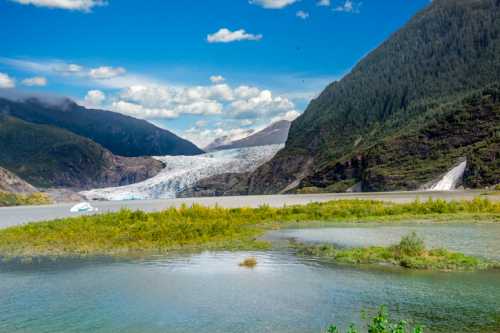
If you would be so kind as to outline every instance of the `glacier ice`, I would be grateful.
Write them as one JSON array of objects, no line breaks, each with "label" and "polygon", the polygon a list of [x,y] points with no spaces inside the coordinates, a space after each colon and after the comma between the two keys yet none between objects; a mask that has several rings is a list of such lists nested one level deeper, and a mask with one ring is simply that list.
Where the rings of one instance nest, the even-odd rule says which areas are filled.
[{"label": "glacier ice", "polygon": [[265,146],[233,149],[214,152],[196,156],[164,156],[155,158],[163,162],[166,166],[158,175],[145,181],[127,186],[99,189],[81,192],[81,194],[90,200],[110,200],[114,201],[131,200],[164,199],[168,199],[175,198],[179,192],[193,185],[198,181],[205,178],[225,173],[239,173],[253,171],[259,166],[271,159],[277,152],[283,148],[283,145],[269,145]]},{"label": "glacier ice", "polygon": [[95,212],[99,210],[96,208],[95,208],[88,203],[86,202],[81,203],[77,204],[70,209],[70,212],[75,213],[91,212]]}]

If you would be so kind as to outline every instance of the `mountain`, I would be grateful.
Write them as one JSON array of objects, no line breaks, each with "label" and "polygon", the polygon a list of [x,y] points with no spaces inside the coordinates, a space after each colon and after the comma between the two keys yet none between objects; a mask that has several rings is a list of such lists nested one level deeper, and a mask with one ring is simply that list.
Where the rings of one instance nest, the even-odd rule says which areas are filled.
[{"label": "mountain", "polygon": [[231,149],[240,148],[261,146],[270,145],[278,145],[283,144],[286,142],[290,128],[291,122],[284,120],[274,123],[259,132],[249,135],[248,137],[230,142],[225,142],[222,140],[224,142],[217,142],[217,140],[206,148],[206,151]]},{"label": "mountain", "polygon": [[468,161],[464,177],[464,185],[471,188],[493,185],[500,182],[499,86],[500,72],[500,0],[435,0],[403,27],[356,65],[351,72],[342,79],[329,85],[292,124],[286,146],[275,158],[258,169],[244,180],[247,193],[272,193],[302,190],[343,191],[358,183],[364,191],[392,190],[411,190],[420,188],[440,177],[464,158]]},{"label": "mountain", "polygon": [[0,113],[6,114],[31,123],[49,125],[67,130],[97,143],[117,155],[130,157],[147,156],[180,155],[196,155],[204,152],[190,142],[180,138],[168,131],[159,128],[146,121],[130,117],[117,113],[100,110],[86,109],[67,99],[56,101],[50,101],[33,97],[21,99],[16,101],[0,98]]},{"label": "mountain", "polygon": [[15,193],[28,194],[37,192],[36,188],[30,184],[24,181],[12,173],[7,170],[0,167],[0,192],[6,192]]},{"label": "mountain", "polygon": [[116,156],[98,144],[90,140],[63,129],[51,126],[31,123],[0,113],[0,166],[14,173],[26,181],[38,187],[67,187],[81,189],[86,189],[107,186],[125,185],[141,181],[157,174],[164,167],[162,162],[149,158],[133,158]]}]

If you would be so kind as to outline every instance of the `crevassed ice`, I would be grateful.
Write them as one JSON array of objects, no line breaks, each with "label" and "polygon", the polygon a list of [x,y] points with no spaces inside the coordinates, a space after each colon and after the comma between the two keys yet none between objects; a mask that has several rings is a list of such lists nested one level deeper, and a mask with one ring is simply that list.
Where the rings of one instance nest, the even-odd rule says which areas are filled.
[{"label": "crevassed ice", "polygon": [[459,182],[462,178],[464,174],[467,165],[467,161],[464,161],[457,166],[452,169],[445,175],[443,177],[438,183],[431,188],[432,191],[448,191],[455,190]]},{"label": "crevassed ice", "polygon": [[159,174],[154,177],[142,182],[126,186],[91,190],[80,193],[90,200],[112,200],[114,201],[127,200],[163,199],[174,198],[181,191],[193,185],[198,181],[205,178],[225,173],[237,173],[253,171],[259,166],[271,159],[279,150],[283,148],[283,145],[270,145],[266,146],[233,149],[214,152],[196,156],[172,156],[154,157],[167,165]]}]

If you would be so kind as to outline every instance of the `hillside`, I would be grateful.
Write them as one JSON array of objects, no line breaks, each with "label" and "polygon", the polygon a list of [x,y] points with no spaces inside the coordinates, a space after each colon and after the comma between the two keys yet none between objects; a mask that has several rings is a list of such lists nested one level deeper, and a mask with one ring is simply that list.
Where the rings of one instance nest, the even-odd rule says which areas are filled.
[{"label": "hillside", "polygon": [[249,193],[273,193],[307,187],[342,191],[360,181],[365,191],[415,189],[433,180],[455,165],[460,157],[469,159],[464,182],[470,187],[488,186],[499,182],[498,89],[494,85],[500,78],[500,0],[434,0],[430,5],[364,59],[343,79],[328,86],[317,99],[312,101],[303,115],[293,122],[285,148],[271,161],[260,168],[246,179]]},{"label": "hillside", "polygon": [[259,146],[283,144],[286,142],[290,128],[291,122],[284,120],[274,123],[260,131],[257,132],[245,138],[227,143],[222,141],[222,144],[217,144],[218,140],[216,140],[206,148],[207,151],[220,150],[254,147]]},{"label": "hillside", "polygon": [[29,194],[34,193],[37,191],[35,187],[19,178],[14,174],[5,169],[0,167],[0,192],[5,192],[18,193]]},{"label": "hillside", "polygon": [[65,130],[50,126],[30,123],[13,117],[0,114],[0,166],[12,172],[26,181],[38,187],[69,187],[79,189],[85,189],[99,187],[124,185],[144,180],[157,174],[163,167],[162,163],[150,158],[129,158],[116,156],[94,142]]},{"label": "hillside", "polygon": [[178,137],[170,132],[159,128],[146,121],[107,111],[87,109],[78,105],[67,99],[57,103],[44,101],[36,98],[28,98],[23,100],[15,101],[0,98],[0,112],[32,123],[49,125],[68,130],[78,135],[92,140],[117,155],[130,157],[147,156],[180,155],[196,155],[204,152],[190,142]]}]

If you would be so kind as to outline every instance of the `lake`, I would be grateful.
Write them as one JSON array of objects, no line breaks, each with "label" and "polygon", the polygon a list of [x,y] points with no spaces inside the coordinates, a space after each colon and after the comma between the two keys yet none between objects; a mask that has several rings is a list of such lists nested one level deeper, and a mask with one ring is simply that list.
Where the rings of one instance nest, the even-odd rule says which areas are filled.
[{"label": "lake", "polygon": [[[468,273],[420,272],[386,267],[355,267],[330,264],[297,257],[287,249],[266,252],[207,252],[196,254],[176,254],[130,260],[114,261],[107,259],[58,261],[33,264],[4,263],[0,265],[0,332],[12,333],[51,332],[139,332],[143,333],[170,332],[292,332],[321,333],[331,323],[339,323],[344,327],[353,322],[360,322],[361,309],[372,311],[382,304],[386,304],[397,317],[411,319],[422,323],[435,332],[457,332],[464,326],[468,332],[479,332],[480,328],[500,329],[500,271]],[[345,241],[346,246],[364,237],[370,232],[397,238],[396,233],[405,233],[401,229],[415,227],[398,225],[393,227],[368,225],[361,227],[345,226],[338,228],[299,230],[283,230],[269,235],[277,239],[292,235],[318,241],[310,234],[331,235]],[[462,235],[462,240],[477,236],[473,247],[466,242],[455,242],[469,249],[484,247],[488,237],[477,230],[485,230],[485,235],[500,231],[496,225],[438,225],[435,230],[445,244],[450,237],[442,235]],[[255,256],[259,262],[255,269],[239,268],[238,263],[248,256]],[[483,251],[489,256],[496,257],[498,248]]]}]

